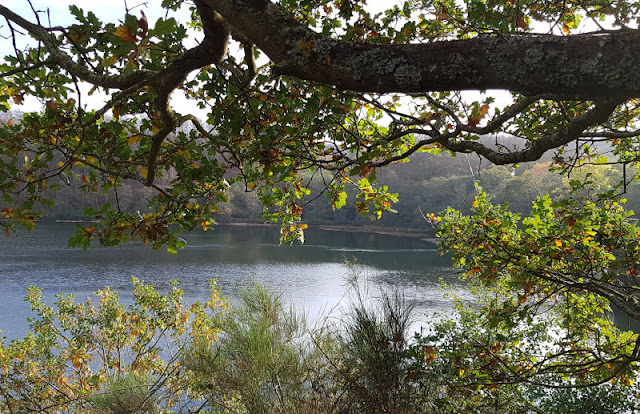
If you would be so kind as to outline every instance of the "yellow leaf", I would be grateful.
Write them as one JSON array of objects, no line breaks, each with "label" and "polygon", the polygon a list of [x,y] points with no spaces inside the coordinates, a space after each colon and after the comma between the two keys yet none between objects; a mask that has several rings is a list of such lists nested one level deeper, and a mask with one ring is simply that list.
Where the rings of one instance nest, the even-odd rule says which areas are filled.
[{"label": "yellow leaf", "polygon": [[555,240],[555,244],[557,248],[561,248],[562,246],[563,245],[561,240],[557,239]]},{"label": "yellow leaf", "polygon": [[140,134],[137,134],[127,137],[127,142],[129,145],[133,145],[139,142],[141,138],[141,136]]},{"label": "yellow leaf", "polygon": [[5,208],[1,211],[1,214],[5,216],[5,218],[9,219],[13,216],[14,212],[13,208],[9,207]]},{"label": "yellow leaf", "polygon": [[472,116],[468,118],[468,121],[467,121],[469,125],[474,127],[479,124],[482,119],[487,115],[489,110],[489,106],[488,104],[484,104],[478,108],[478,112],[476,116]]},{"label": "yellow leaf", "polygon": [[439,118],[441,114],[437,112],[435,113],[430,112],[428,113],[422,113],[419,117],[419,119],[424,120],[422,121],[426,124],[430,122],[435,119]]},{"label": "yellow leaf", "polygon": [[127,42],[135,43],[136,42],[136,38],[135,34],[132,33],[130,28],[125,25],[122,25],[117,28],[116,29],[113,34],[121,40]]},{"label": "yellow leaf", "polygon": [[485,105],[480,106],[479,111],[479,115],[481,118],[485,117],[488,113],[490,106],[487,104],[483,104]]}]

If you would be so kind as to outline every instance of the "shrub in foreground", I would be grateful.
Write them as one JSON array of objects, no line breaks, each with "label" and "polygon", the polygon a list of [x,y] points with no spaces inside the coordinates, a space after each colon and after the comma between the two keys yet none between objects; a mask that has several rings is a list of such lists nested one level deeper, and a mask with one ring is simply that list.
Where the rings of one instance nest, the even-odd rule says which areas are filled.
[{"label": "shrub in foreground", "polygon": [[493,318],[487,318],[497,299],[504,301],[515,293],[504,285],[489,288],[480,284],[472,285],[478,301],[472,305],[459,302],[456,313],[440,317],[411,337],[412,308],[404,302],[401,294],[381,294],[376,298],[361,295],[354,282],[353,299],[340,316],[332,315],[311,328],[300,313],[284,305],[282,299],[258,285],[240,291],[238,304],[229,309],[214,285],[209,302],[187,306],[183,303],[177,286],[164,296],[151,287],[134,280],[133,304],[126,308],[111,289],[96,292],[97,304],[90,301],[76,304],[70,296],[60,296],[53,307],[43,304],[39,289],[30,288],[28,298],[36,315],[31,320],[31,332],[26,338],[0,345],[0,413],[46,412],[57,413],[69,412],[101,414],[120,413],[206,412],[211,413],[510,413],[634,412],[640,402],[634,385],[635,372],[608,382],[575,389],[574,379],[550,372],[540,381],[500,381],[500,371],[514,369],[498,359],[497,341],[506,341],[526,351],[531,359],[544,355],[558,325],[551,318],[518,325],[492,325]]}]

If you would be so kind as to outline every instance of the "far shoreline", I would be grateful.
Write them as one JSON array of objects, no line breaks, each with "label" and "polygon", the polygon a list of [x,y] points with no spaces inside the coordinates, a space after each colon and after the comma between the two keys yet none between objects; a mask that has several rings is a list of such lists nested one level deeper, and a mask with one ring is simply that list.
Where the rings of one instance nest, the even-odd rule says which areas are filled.
[{"label": "far shoreline", "polygon": [[[313,230],[315,229],[329,231],[341,231],[357,233],[367,233],[416,238],[430,243],[437,244],[438,240],[430,231],[420,231],[412,228],[376,226],[339,225],[321,224],[308,224],[308,229]],[[210,229],[215,230],[215,226],[261,227],[268,227],[277,228],[279,224],[252,222],[218,222]],[[89,220],[57,219],[54,220],[37,220],[37,222],[48,223],[74,223],[78,224],[85,223],[93,223]]]},{"label": "far shoreline", "polygon": [[[313,230],[315,229],[329,231],[341,231],[359,233],[369,233],[395,236],[417,238],[432,243],[437,244],[438,240],[433,234],[427,231],[419,231],[411,228],[393,227],[358,226],[354,225],[350,226],[340,225],[318,224],[308,224],[308,229]],[[278,224],[266,223],[240,222],[230,222],[228,223],[219,223],[216,225],[258,227],[270,227],[277,228]]]}]

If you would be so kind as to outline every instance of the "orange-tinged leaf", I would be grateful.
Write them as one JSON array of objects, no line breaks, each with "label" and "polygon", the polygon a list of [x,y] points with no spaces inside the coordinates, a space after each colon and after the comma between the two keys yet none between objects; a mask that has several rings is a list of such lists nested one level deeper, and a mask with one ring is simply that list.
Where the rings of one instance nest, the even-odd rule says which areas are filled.
[{"label": "orange-tinged leaf", "polygon": [[367,164],[365,167],[364,166],[360,172],[360,176],[367,178],[370,174],[372,170]]},{"label": "orange-tinged leaf", "polygon": [[8,228],[5,228],[4,231],[5,236],[8,237],[10,236],[10,233]]},{"label": "orange-tinged leaf", "polygon": [[140,134],[137,134],[127,137],[127,142],[129,145],[133,145],[139,142],[141,138],[141,136]]},{"label": "orange-tinged leaf", "polygon": [[84,232],[91,236],[96,230],[96,228],[95,226],[91,226],[89,227],[83,228]]},{"label": "orange-tinged leaf", "polygon": [[294,204],[291,205],[291,211],[294,216],[298,216],[302,213],[303,207],[301,207],[294,203]]},{"label": "orange-tinged leaf", "polygon": [[50,100],[46,102],[46,106],[53,111],[57,111],[58,110],[58,106],[56,102],[51,100]]},{"label": "orange-tinged leaf", "polygon": [[488,104],[482,104],[478,109],[478,113],[476,116],[472,116],[468,118],[468,123],[470,126],[474,126],[474,127],[479,124],[482,119],[487,115],[490,107]]},{"label": "orange-tinged leaf", "polygon": [[526,29],[528,28],[528,24],[526,20],[523,16],[520,16],[517,21],[517,27],[524,29]]},{"label": "orange-tinged leaf", "polygon": [[85,183],[89,183],[90,181],[88,176],[83,174],[81,178]]},{"label": "orange-tinged leaf", "polygon": [[441,114],[437,112],[433,113],[434,112],[431,112],[427,113],[422,113],[419,118],[423,120],[425,124],[429,123],[433,120],[438,118]]},{"label": "orange-tinged leaf", "polygon": [[1,214],[5,216],[5,218],[9,219],[13,216],[14,212],[13,208],[9,207],[5,208],[1,211]]},{"label": "orange-tinged leaf", "polygon": [[127,42],[135,43],[136,42],[136,38],[135,34],[132,33],[130,28],[125,25],[122,25],[117,28],[116,29],[113,34],[121,40]]},{"label": "orange-tinged leaf", "polygon": [[488,114],[490,106],[487,104],[483,104],[479,109],[479,114],[481,118],[485,117]]},{"label": "orange-tinged leaf", "polygon": [[424,346],[422,349],[425,354],[425,363],[429,363],[435,360],[436,355],[436,351],[434,347],[430,346]]}]

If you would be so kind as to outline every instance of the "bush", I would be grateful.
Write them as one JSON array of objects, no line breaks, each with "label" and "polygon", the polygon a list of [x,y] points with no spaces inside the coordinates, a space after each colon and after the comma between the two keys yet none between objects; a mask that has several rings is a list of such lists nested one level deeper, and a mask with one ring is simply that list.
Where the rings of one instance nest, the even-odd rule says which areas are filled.
[{"label": "bush", "polygon": [[117,293],[109,289],[96,292],[98,305],[90,299],[83,303],[76,303],[73,296],[59,295],[53,307],[43,303],[40,289],[30,287],[27,298],[35,315],[30,320],[31,332],[23,339],[13,341],[9,344],[0,343],[0,400],[6,412],[78,412],[96,410],[117,413],[153,411],[155,406],[178,410],[200,398],[192,387],[191,378],[177,360],[187,343],[215,343],[219,330],[217,323],[220,313],[228,306],[213,284],[209,302],[187,306],[182,301],[182,291],[175,285],[167,295],[162,295],[152,287],[134,279],[133,304],[128,307],[120,303]]},{"label": "bush", "polygon": [[495,357],[505,349],[497,347],[499,343],[519,344],[525,356],[543,355],[545,346],[553,339],[554,318],[537,320],[519,325],[492,325],[488,316],[496,304],[513,296],[514,291],[501,285],[488,288],[478,283],[473,286],[478,302],[472,305],[459,303],[456,314],[439,317],[425,331],[409,336],[412,309],[399,293],[379,295],[378,299],[362,294],[355,266],[351,302],[339,318],[327,317],[317,327],[309,328],[304,318],[259,284],[240,291],[238,304],[229,310],[213,285],[211,301],[186,307],[176,286],[166,297],[151,287],[134,280],[134,304],[128,307],[120,304],[116,294],[110,290],[98,291],[99,304],[73,302],[73,297],[60,296],[54,307],[43,305],[38,289],[31,288],[28,296],[36,315],[31,321],[32,332],[25,338],[0,347],[0,414],[39,411],[95,414],[160,413],[166,412],[253,413],[355,413],[511,413],[634,412],[640,402],[634,382],[636,373],[626,373],[619,380],[573,390],[570,381],[552,373],[545,380],[556,388],[542,387],[534,381],[500,381],[502,373],[514,369]]},{"label": "bush", "polygon": [[120,376],[116,377],[107,384],[106,389],[103,393],[99,393],[86,399],[94,410],[90,410],[96,414],[103,413],[132,414],[136,413],[140,414],[153,413],[157,412],[156,399],[149,379],[140,377],[131,373],[127,373]]},{"label": "bush", "polygon": [[211,346],[197,347],[183,354],[183,362],[200,380],[199,386],[219,408],[228,406],[228,401],[239,401],[244,410],[251,413],[308,412],[308,399],[310,392],[308,363],[311,358],[310,352],[304,347],[305,321],[292,309],[284,306],[280,297],[270,294],[263,286],[255,285],[249,289],[239,291],[240,302],[222,320],[220,340]]}]

